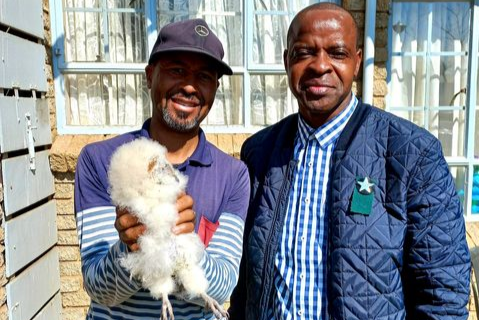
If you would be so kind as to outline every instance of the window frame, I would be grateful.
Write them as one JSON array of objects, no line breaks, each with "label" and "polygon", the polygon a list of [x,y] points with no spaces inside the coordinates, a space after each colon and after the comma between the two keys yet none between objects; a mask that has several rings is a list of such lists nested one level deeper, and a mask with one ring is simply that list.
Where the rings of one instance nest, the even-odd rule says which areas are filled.
[{"label": "window frame", "polygon": [[[64,16],[62,0],[50,0],[53,65],[57,127],[58,134],[118,134],[137,129],[141,124],[134,126],[98,126],[90,125],[86,126],[68,125],[66,119],[66,106],[64,85],[65,81],[64,75],[71,74],[110,74],[144,74],[145,63],[100,63],[96,62],[78,63],[66,63],[63,36],[63,20]],[[227,133],[232,134],[253,133],[265,127],[251,124],[251,77],[258,75],[286,75],[283,64],[259,64],[253,62],[253,19],[256,14],[288,16],[290,22],[296,12],[276,11],[255,11],[253,1],[243,0],[242,9],[242,25],[244,37],[243,42],[243,54],[244,60],[242,66],[232,66],[234,74],[242,77],[243,89],[242,99],[243,103],[242,109],[244,125],[217,126],[203,124],[202,128],[208,133]],[[145,0],[146,35],[148,44],[148,50],[150,53],[157,38],[157,23],[156,0]],[[296,1],[288,0],[288,8],[292,8]],[[329,0],[341,4],[341,0]],[[302,0],[301,4],[307,3],[307,0]]]},{"label": "window frame", "polygon": [[[132,126],[128,125],[110,126],[103,125],[99,126],[92,125],[84,126],[68,125],[66,121],[65,80],[65,75],[72,74],[144,74],[146,63],[120,63],[98,62],[65,62],[65,56],[63,20],[64,13],[62,0],[49,0],[50,9],[52,48],[53,71],[55,94],[55,98],[57,129],[58,134],[64,135],[69,134],[118,134],[138,129],[142,124]],[[145,0],[145,15],[147,22],[146,30],[156,30],[156,21],[151,21],[147,18],[153,8],[155,11],[154,0]],[[156,39],[148,31],[148,47],[150,52]]]}]

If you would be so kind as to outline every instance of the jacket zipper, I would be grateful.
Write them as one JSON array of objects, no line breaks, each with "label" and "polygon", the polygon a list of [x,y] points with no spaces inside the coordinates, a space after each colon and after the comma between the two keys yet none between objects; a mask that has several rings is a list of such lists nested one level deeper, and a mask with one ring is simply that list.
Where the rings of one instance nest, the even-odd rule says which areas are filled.
[{"label": "jacket zipper", "polygon": [[327,281],[326,279],[327,287],[327,291],[326,293],[328,302],[326,312],[326,319],[333,320],[333,315],[329,312],[330,308],[331,284],[329,275],[331,268],[331,266],[332,228],[333,230],[332,221],[333,193],[332,182],[337,171],[336,168],[339,168],[342,161],[342,157],[337,157],[336,147],[331,156],[331,164],[329,176],[327,198],[326,207],[325,209],[328,215],[327,220],[327,231],[328,237],[326,242],[327,248],[327,261],[326,265]]},{"label": "jacket zipper", "polygon": [[[288,168],[286,174],[286,178],[283,182],[280,190],[277,204],[273,214],[272,229],[274,229],[276,223],[279,218],[283,218],[284,214],[280,212],[281,195],[283,197],[286,187],[286,185],[290,184],[290,179],[293,174],[291,167],[295,168],[297,161],[291,159],[288,164]],[[266,286],[263,286],[260,296],[260,300],[259,307],[263,306],[265,299],[269,299],[272,285],[270,284],[268,290],[266,290]],[[270,254],[272,246],[271,244],[266,247],[266,251],[265,258],[266,256],[265,265],[265,269],[264,273],[266,273],[266,268],[268,268],[270,263]],[[274,230],[269,233],[266,244],[270,244],[273,238]],[[266,305],[262,312],[260,319],[264,319],[265,312],[267,312],[268,305]],[[266,297],[265,292],[269,293]],[[274,278],[271,283],[274,282]],[[274,242],[277,244],[277,241]],[[273,246],[276,247],[277,245]]]}]

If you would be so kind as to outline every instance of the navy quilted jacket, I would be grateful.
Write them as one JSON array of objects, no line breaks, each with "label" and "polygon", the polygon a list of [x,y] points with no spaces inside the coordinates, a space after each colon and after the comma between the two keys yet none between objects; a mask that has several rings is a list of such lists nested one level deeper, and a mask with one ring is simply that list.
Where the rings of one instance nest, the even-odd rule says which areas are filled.
[{"label": "navy quilted jacket", "polygon": [[[443,155],[439,141],[425,130],[390,114],[360,102],[338,141],[333,154],[327,204],[329,237],[328,260],[328,319],[467,319],[467,304],[469,296],[470,258],[465,238],[465,226],[460,202],[457,196],[454,183]],[[251,203],[246,224],[243,256],[239,282],[231,298],[230,320],[266,320],[267,308],[272,305],[274,269],[274,260],[283,223],[295,162],[292,158],[294,140],[297,129],[297,115],[293,115],[261,131],[245,142],[241,154],[250,171],[252,187]],[[357,177],[371,177],[376,182],[372,212],[369,216],[351,213],[350,208],[351,200]]]}]

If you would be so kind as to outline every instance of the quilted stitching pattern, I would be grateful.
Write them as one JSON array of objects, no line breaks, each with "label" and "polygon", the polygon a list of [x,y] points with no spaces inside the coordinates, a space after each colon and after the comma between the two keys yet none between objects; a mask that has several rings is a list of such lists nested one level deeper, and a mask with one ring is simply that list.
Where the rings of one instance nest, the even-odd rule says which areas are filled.
[{"label": "quilted stitching pattern", "polygon": [[[442,154],[440,143],[426,131],[408,122],[377,109],[373,108],[352,138],[345,149],[337,148],[333,156],[331,172],[329,210],[329,295],[331,319],[466,319],[469,290],[470,260],[466,242],[462,211],[449,170]],[[287,129],[296,118],[290,117],[258,134],[244,144],[242,156],[251,170],[253,189],[253,200],[248,217],[245,255],[250,268],[242,275],[248,279],[247,319],[259,319],[267,308],[273,275],[272,258],[276,252],[278,235],[283,222],[281,214],[289,188],[286,177],[292,173],[287,170],[291,150],[277,144],[293,135]],[[368,216],[350,213],[350,204],[356,177],[367,177],[376,181],[372,214]],[[232,305],[235,305],[235,296],[240,290],[232,296]],[[358,108],[368,107],[362,104]]]},{"label": "quilted stitching pattern", "polygon": [[[331,228],[331,264],[330,268],[332,301],[334,312],[330,315],[334,319],[432,319],[467,318],[466,304],[468,297],[469,257],[465,242],[462,212],[447,165],[442,155],[440,143],[426,131],[400,119],[374,109],[344,155],[339,153],[335,157],[332,181],[332,193],[330,225],[339,226]],[[377,181],[373,213],[369,217],[349,213],[350,196],[354,187],[355,176],[370,177]]]}]

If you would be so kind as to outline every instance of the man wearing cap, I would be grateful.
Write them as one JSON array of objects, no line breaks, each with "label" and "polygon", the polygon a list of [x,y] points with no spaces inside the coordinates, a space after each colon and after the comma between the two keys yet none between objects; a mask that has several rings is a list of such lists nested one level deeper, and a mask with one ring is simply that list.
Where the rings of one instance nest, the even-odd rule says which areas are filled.
[{"label": "man wearing cap", "polygon": [[[87,145],[82,151],[78,160],[75,183],[75,209],[82,262],[84,286],[91,299],[87,319],[159,319],[162,313],[162,302],[153,299],[147,290],[141,288],[140,282],[119,265],[118,259],[127,252],[138,250],[137,238],[145,231],[145,227],[128,211],[115,208],[111,202],[107,174],[111,155],[120,145],[141,137],[146,137],[157,141],[166,147],[168,160],[180,171],[188,176],[187,194],[181,196],[177,199],[178,217],[177,224],[173,231],[178,234],[196,231],[206,246],[206,252],[201,262],[209,282],[208,295],[222,304],[229,296],[237,282],[239,263],[242,252],[242,237],[250,189],[247,169],[243,163],[224,153],[206,141],[204,133],[199,126],[212,107],[221,75],[232,75],[232,70],[222,59],[224,54],[222,44],[203,19],[194,19],[169,24],[162,28],[150,56],[146,70],[146,76],[153,107],[152,117],[145,122],[140,130],[123,134],[108,140]],[[187,319],[214,319],[214,315],[196,301],[183,300],[175,297],[170,297],[176,320]]]}]

